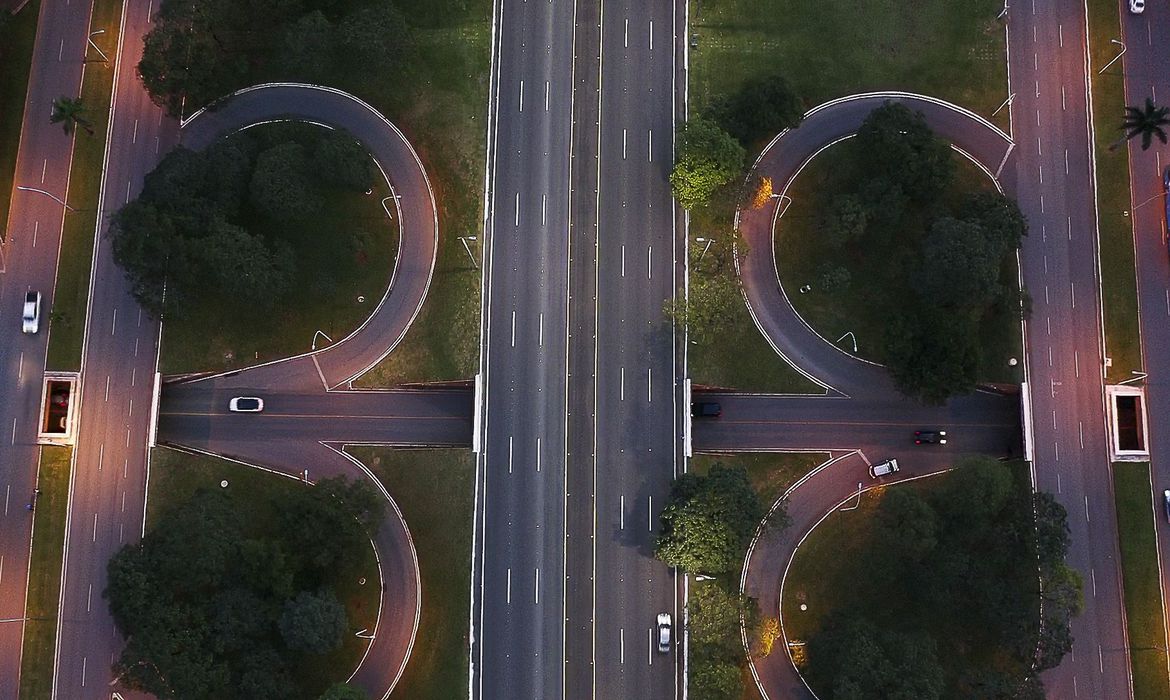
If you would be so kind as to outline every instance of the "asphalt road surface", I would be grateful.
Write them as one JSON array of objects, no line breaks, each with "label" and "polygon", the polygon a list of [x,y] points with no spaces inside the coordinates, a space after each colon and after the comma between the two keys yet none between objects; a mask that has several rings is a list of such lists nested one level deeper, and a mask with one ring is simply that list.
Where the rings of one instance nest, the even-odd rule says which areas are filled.
[{"label": "asphalt road surface", "polygon": [[570,190],[570,150],[574,98],[575,3],[564,0],[537,3],[499,2],[495,7],[488,134],[487,206],[485,226],[484,315],[481,345],[484,415],[477,475],[471,630],[471,697],[488,699],[509,697],[556,698],[564,694],[565,595],[566,424],[569,280],[569,213],[574,197],[591,195]]},{"label": "asphalt road surface", "polygon": [[[1148,375],[1145,384],[1146,414],[1151,462],[1153,499],[1157,530],[1163,609],[1168,610],[1165,596],[1170,590],[1170,522],[1165,513],[1163,491],[1170,489],[1170,331],[1170,259],[1167,246],[1166,195],[1162,180],[1166,167],[1170,165],[1170,150],[1155,138],[1149,151],[1141,151],[1139,138],[1129,143],[1131,190],[1131,212],[1133,224],[1144,370]],[[1158,3],[1149,3],[1142,15],[1122,14],[1123,40],[1127,48],[1125,56],[1106,72],[1114,75],[1124,69],[1126,104],[1140,106],[1148,96],[1161,106],[1170,96],[1170,8]],[[1102,216],[1118,216],[1118,212],[1101,211]]]},{"label": "asphalt road surface", "polygon": [[[65,208],[52,197],[66,199],[74,138],[49,121],[53,99],[79,94],[90,19],[90,6],[83,2],[66,11],[66,2],[45,0],[41,5],[21,129],[21,137],[14,174],[14,186],[35,188],[51,194],[13,189],[4,243],[0,248],[0,370],[3,374],[4,400],[0,404],[0,495],[4,499],[0,509],[0,698],[15,698],[18,694],[33,514],[27,509],[36,486],[39,449],[37,445],[42,387],[57,265]],[[25,292],[31,290],[42,293],[41,328],[36,335],[22,334],[20,321]],[[5,114],[4,119],[17,119],[17,114]]]},{"label": "asphalt road surface", "polygon": [[92,270],[81,379],[78,436],[71,479],[53,689],[55,699],[108,698],[113,682],[111,666],[123,646],[102,595],[106,585],[106,563],[122,546],[140,539],[144,522],[148,427],[159,325],[143,313],[129,293],[129,285],[114,262],[105,232],[108,216],[138,193],[144,176],[177,140],[177,123],[167,119],[149,99],[134,71],[148,27],[150,0],[127,0],[124,6],[123,28],[114,66],[116,74],[99,213],[99,227]]}]

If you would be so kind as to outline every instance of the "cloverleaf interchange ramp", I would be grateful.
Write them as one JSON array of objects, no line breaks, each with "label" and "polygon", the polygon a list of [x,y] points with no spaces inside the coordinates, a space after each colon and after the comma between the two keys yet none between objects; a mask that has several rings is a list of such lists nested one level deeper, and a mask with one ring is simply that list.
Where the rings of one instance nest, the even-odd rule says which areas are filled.
[{"label": "cloverleaf interchange ramp", "polygon": [[[421,163],[403,134],[370,106],[343,92],[309,85],[271,83],[243,90],[183,121],[180,143],[192,149],[204,149],[220,137],[259,124],[274,121],[303,121],[348,131],[368,149],[395,194],[392,210],[400,225],[400,247],[393,276],[385,295],[359,329],[328,347],[295,357],[209,377],[164,383],[159,402],[158,443],[210,454],[312,480],[340,475],[370,479],[391,504],[393,513],[374,536],[382,582],[379,618],[371,643],[352,680],[374,697],[387,697],[403,671],[415,638],[421,601],[418,566],[409,530],[392,499],[368,472],[339,448],[343,445],[455,446],[471,444],[471,394],[459,389],[383,391],[346,389],[348,382],[383,359],[403,337],[424,301],[434,267],[438,232],[434,198]],[[231,396],[264,395],[265,412],[241,417],[226,410]]]}]

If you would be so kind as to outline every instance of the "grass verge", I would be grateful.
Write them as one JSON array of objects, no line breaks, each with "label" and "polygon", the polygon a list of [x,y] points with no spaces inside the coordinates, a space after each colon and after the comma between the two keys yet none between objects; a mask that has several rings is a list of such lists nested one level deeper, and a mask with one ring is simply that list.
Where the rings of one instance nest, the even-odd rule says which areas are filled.
[{"label": "grass verge", "polygon": [[691,459],[691,470],[699,474],[705,474],[715,463],[731,467],[743,467],[747,473],[752,485],[763,502],[768,508],[796,482],[831,457],[826,453],[738,453],[734,454],[700,454]]},{"label": "grass verge", "polygon": [[1134,700],[1149,700],[1170,697],[1170,677],[1167,672],[1166,637],[1154,523],[1149,463],[1114,463],[1113,470],[1126,613],[1134,694]]},{"label": "grass verge", "polygon": [[[719,96],[735,92],[747,78],[782,71],[809,107],[846,94],[883,89],[911,90],[949,100],[988,117],[1007,97],[1004,34],[1003,26],[997,18],[1004,4],[999,0],[941,0],[923,3],[889,3],[872,0],[850,3],[824,3],[811,0],[705,0],[692,5],[692,107],[699,112]],[[994,117],[1007,126],[1007,110]]]},{"label": "grass verge", "polygon": [[[888,248],[867,249],[863,246],[834,246],[821,233],[822,213],[829,210],[835,193],[857,191],[864,176],[857,168],[858,156],[856,141],[847,141],[824,151],[803,170],[792,186],[792,203],[778,224],[774,239],[776,263],[796,311],[821,335],[830,341],[853,332],[859,356],[886,365],[886,328],[900,310],[918,303],[909,283],[928,223],[906,226]],[[996,310],[985,315],[980,323],[978,376],[981,381],[1015,383],[1022,379],[1020,368],[1009,367],[1008,359],[1023,356],[1019,320],[1011,315],[1005,304],[996,304]],[[983,172],[966,159],[955,155],[955,179],[942,201],[943,210],[955,210],[966,193],[991,190],[993,186]],[[838,290],[826,290],[820,282],[820,269],[846,269],[850,279]],[[1000,283],[1012,299],[1018,294],[1018,272],[1013,258],[1001,271]],[[790,291],[808,283],[812,288],[808,293],[796,294]],[[872,294],[874,289],[886,290],[881,294]],[[854,350],[843,340],[841,346]]]},{"label": "grass verge", "polygon": [[418,635],[408,664],[395,690],[395,695],[416,700],[445,700],[467,694],[468,671],[468,629],[474,466],[470,452],[461,450],[411,450],[387,448],[355,447],[348,450],[374,472],[399,506],[410,530],[419,560],[422,591],[422,607]]},{"label": "grass verge", "polygon": [[[297,480],[213,457],[186,454],[164,448],[157,448],[152,451],[146,522],[148,532],[167,511],[187,501],[199,489],[221,489],[221,482],[226,480],[233,496],[250,505],[245,516],[249,533],[263,533],[279,526],[281,505],[295,489],[310,488]],[[372,546],[331,586],[344,605],[349,625],[352,630],[372,629],[378,613],[379,596],[376,558]],[[308,658],[294,670],[299,686],[321,692],[331,683],[343,681],[360,660],[367,646],[367,641],[348,633],[339,648],[323,656]],[[359,583],[360,576],[367,580],[364,585]]]},{"label": "grass verge", "polygon": [[[366,95],[405,131],[425,164],[437,203],[440,229],[438,257],[427,298],[411,329],[392,353],[355,383],[362,387],[382,387],[408,382],[466,379],[474,374],[479,357],[479,338],[481,274],[482,207],[488,77],[492,6],[488,0],[472,0],[448,11],[430,0],[404,0],[396,4],[420,25],[415,31],[417,91],[404,91],[386,81],[357,86],[357,94]],[[469,257],[460,237],[464,237],[473,257]]]},{"label": "grass verge", "polygon": [[67,447],[46,446],[41,448],[37,487],[40,491],[34,515],[33,545],[31,554],[26,613],[28,618],[24,632],[19,697],[33,700],[51,697],[59,595],[72,449]]},{"label": "grass verge", "polygon": [[1117,46],[1110,40],[1120,36],[1119,4],[1110,0],[1088,0],[1088,19],[1096,167],[1099,247],[1106,356],[1112,361],[1106,372],[1107,381],[1114,382],[1132,378],[1131,371],[1143,368],[1139,338],[1138,311],[1132,221],[1127,214],[1131,203],[1128,150],[1125,146],[1110,151],[1110,146],[1120,134],[1119,128],[1125,103],[1124,82],[1125,57],[1116,62],[1103,74],[1098,70],[1117,55]]},{"label": "grass verge", "polygon": [[39,12],[40,0],[32,0],[17,15],[8,15],[6,10],[0,10],[4,22],[0,27],[0,58],[4,67],[0,72],[0,113],[6,116],[0,123],[0,240],[6,240],[8,215],[18,153],[23,115]]},{"label": "grass verge", "polygon": [[[78,131],[75,138],[67,199],[74,211],[65,214],[50,325],[47,365],[48,370],[76,370],[80,368],[94,240],[96,227],[113,81],[113,64],[95,61],[85,64],[82,83],[81,100],[92,123],[93,134]],[[121,23],[122,3],[116,0],[95,0],[90,28],[106,30],[92,39],[108,57],[115,55]]]}]

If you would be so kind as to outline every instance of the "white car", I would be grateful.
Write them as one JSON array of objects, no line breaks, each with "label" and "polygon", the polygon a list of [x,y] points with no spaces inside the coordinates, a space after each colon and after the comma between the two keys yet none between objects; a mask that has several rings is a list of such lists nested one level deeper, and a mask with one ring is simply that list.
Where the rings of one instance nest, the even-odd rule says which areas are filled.
[{"label": "white car", "polygon": [[895,473],[899,471],[899,466],[896,459],[890,459],[886,461],[875,465],[870,468],[870,476],[875,479]]},{"label": "white car", "polygon": [[34,334],[38,332],[39,326],[41,303],[41,295],[39,292],[29,291],[26,294],[22,315],[22,332],[26,334]]},{"label": "white car", "polygon": [[664,612],[657,615],[657,647],[659,652],[666,653],[670,652],[672,620],[669,613]]},{"label": "white car", "polygon": [[1145,6],[1145,0],[1129,0],[1128,4],[1130,12],[1134,14],[1140,14],[1144,12]]},{"label": "white car", "polygon": [[228,409],[232,412],[259,412],[263,411],[264,405],[263,399],[256,397],[235,397],[230,400]]}]

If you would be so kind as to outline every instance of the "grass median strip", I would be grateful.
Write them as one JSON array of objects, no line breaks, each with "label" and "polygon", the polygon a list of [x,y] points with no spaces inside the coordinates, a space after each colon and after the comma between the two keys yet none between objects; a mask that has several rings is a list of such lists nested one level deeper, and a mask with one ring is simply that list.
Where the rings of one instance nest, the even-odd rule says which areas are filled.
[{"label": "grass median strip", "polygon": [[1170,697],[1170,678],[1167,669],[1165,622],[1160,581],[1149,463],[1114,463],[1113,472],[1129,646],[1135,700],[1149,700]]},{"label": "grass median strip", "polygon": [[1099,247],[1106,356],[1111,359],[1111,366],[1106,368],[1107,381],[1114,382],[1132,378],[1131,371],[1143,369],[1138,324],[1138,311],[1132,219],[1127,214],[1131,203],[1128,147],[1110,148],[1120,134],[1119,128],[1125,103],[1124,84],[1125,57],[1115,62],[1102,74],[1099,69],[1118,56],[1119,47],[1111,41],[1120,36],[1119,4],[1110,0],[1088,0],[1088,19],[1096,166]]},{"label": "grass median strip", "polygon": [[444,700],[466,695],[468,679],[468,629],[474,466],[471,452],[461,450],[413,450],[388,448],[354,447],[347,450],[370,468],[397,503],[407,523],[419,559],[422,593],[422,604],[418,635],[405,671],[395,690],[395,695],[414,700]]},{"label": "grass median strip", "polygon": [[20,697],[32,700],[46,699],[51,697],[59,595],[72,449],[67,447],[47,446],[41,448],[37,487],[40,491],[33,516],[33,545],[31,553],[20,684]]},{"label": "grass median strip", "polygon": [[[47,370],[78,370],[80,366],[98,207],[112,92],[114,65],[101,60],[90,47],[91,60],[84,68],[81,95],[86,117],[92,122],[92,135],[81,129],[75,137],[67,200],[74,211],[66,211],[50,323]],[[93,40],[107,56],[115,56],[121,22],[122,2],[115,0],[94,0],[90,30],[105,30]]]},{"label": "grass median strip", "polygon": [[13,190],[15,169],[19,146],[23,114],[40,6],[39,0],[32,0],[15,15],[9,15],[6,10],[0,10],[0,58],[3,66],[0,70],[0,111],[5,117],[0,123],[0,240],[7,240],[7,223],[11,194]]}]

